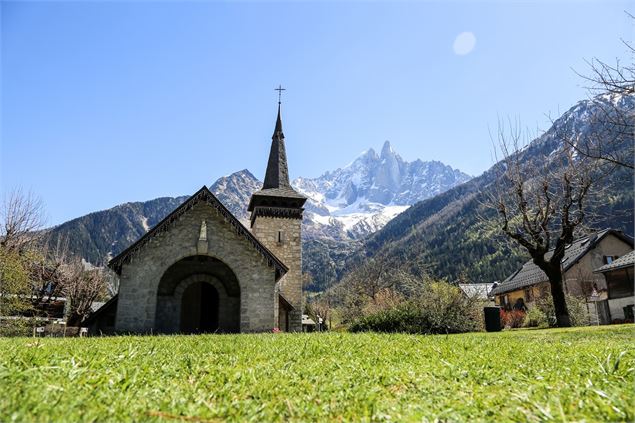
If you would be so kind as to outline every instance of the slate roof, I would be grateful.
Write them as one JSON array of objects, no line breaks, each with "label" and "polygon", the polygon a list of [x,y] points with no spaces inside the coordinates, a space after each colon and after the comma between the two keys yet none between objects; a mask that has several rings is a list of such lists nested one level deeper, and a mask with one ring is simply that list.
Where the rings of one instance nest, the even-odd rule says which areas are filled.
[{"label": "slate roof", "polygon": [[108,263],[109,267],[119,274],[123,265],[131,260],[132,256],[142,248],[151,239],[158,234],[168,231],[171,226],[182,214],[191,209],[197,204],[201,202],[205,202],[213,207],[223,216],[226,223],[230,225],[235,232],[246,239],[267,261],[268,265],[274,267],[276,271],[276,281],[288,271],[288,267],[281,261],[256,238],[213,194],[205,185],[203,187],[156,225],[138,240]]},{"label": "slate roof", "polygon": [[593,271],[596,272],[603,273],[609,271],[616,270],[628,267],[632,267],[635,266],[635,250],[634,250],[615,260],[611,263],[605,265]]},{"label": "slate roof", "polygon": [[280,106],[279,104],[276,124],[272,138],[270,153],[263,186],[263,189],[286,187],[290,187],[290,183],[288,173],[288,169],[285,145],[284,140],[284,135],[282,129]]},{"label": "slate roof", "polygon": [[[564,273],[582,258],[586,253],[592,249],[605,237],[610,233],[624,240],[632,246],[633,244],[633,239],[623,234],[622,232],[610,229],[606,229],[596,233],[576,240],[566,248],[565,254],[562,260],[562,268]],[[548,278],[542,270],[530,260],[517,271],[492,290],[490,294],[497,295],[531,286],[543,282],[547,282]],[[546,255],[547,260],[554,253],[551,249]]]},{"label": "slate roof", "polygon": [[257,197],[272,197],[294,199],[301,200],[294,203],[300,203],[299,207],[303,206],[306,197],[294,190],[291,185],[289,179],[287,158],[281,119],[280,105],[279,104],[276,124],[272,138],[271,148],[264,180],[263,188],[252,195],[248,207],[248,211],[253,211],[254,207],[258,204]]}]

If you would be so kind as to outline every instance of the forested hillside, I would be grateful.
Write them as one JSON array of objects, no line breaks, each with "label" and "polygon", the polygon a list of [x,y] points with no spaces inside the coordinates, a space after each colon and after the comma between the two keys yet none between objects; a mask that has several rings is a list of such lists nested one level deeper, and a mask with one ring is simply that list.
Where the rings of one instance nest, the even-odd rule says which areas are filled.
[{"label": "forested hillside", "polygon": [[[490,282],[504,279],[528,258],[519,248],[506,242],[494,222],[496,211],[484,205],[495,187],[495,182],[504,163],[499,162],[486,172],[468,182],[429,199],[418,203],[393,219],[381,230],[370,236],[359,251],[346,263],[349,267],[372,256],[381,255],[395,264],[411,261],[424,264],[433,276],[447,278],[451,280],[463,279],[475,282]],[[595,131],[597,123],[590,117],[609,102],[632,119],[635,111],[635,100],[632,96],[612,97],[605,96],[580,102],[556,120],[551,128],[519,153],[522,160],[528,163],[548,156],[562,145],[561,134],[565,133],[575,139],[587,136]],[[631,169],[619,168],[597,183],[601,184],[601,197],[591,211],[589,221],[595,229],[610,227],[621,230],[628,234],[633,235],[633,173]],[[632,138],[624,148],[633,148]]]}]

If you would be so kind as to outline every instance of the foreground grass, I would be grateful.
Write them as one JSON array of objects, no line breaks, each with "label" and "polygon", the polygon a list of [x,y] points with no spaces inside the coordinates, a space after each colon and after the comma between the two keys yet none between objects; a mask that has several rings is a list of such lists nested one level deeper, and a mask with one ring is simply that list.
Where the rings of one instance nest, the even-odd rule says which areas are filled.
[{"label": "foreground grass", "polygon": [[635,374],[634,325],[624,326],[436,336],[361,334],[281,334],[91,338],[77,339],[0,339],[0,421],[104,421],[108,420],[161,421],[304,421],[311,420],[416,421],[434,420],[463,421],[513,421],[542,420],[633,421],[635,417]]}]

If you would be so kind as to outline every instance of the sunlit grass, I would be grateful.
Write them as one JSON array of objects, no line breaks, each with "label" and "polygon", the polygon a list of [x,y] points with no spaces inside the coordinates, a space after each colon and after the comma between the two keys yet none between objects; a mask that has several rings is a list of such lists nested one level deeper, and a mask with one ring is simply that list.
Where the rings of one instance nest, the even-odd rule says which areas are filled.
[{"label": "sunlit grass", "polygon": [[421,421],[437,419],[451,421],[536,421],[541,420],[632,421],[635,417],[635,374],[634,325],[622,326],[436,336],[369,334],[285,334],[131,337],[68,339],[0,339],[0,421],[104,421],[108,420],[261,421],[353,420],[358,421]]}]

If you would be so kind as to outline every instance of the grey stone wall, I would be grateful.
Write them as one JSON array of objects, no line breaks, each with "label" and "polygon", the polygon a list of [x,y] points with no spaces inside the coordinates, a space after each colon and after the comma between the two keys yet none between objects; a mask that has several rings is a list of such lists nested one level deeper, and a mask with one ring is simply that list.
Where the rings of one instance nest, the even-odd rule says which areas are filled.
[{"label": "grey stone wall", "polygon": [[[235,273],[240,286],[240,332],[270,331],[275,325],[274,319],[275,289],[275,271],[245,238],[235,233],[232,228],[213,207],[205,203],[200,203],[179,218],[167,231],[155,236],[122,267],[116,321],[116,330],[120,332],[135,332],[148,333],[157,331],[157,305],[164,306],[161,301],[157,301],[158,286],[162,276],[173,264],[186,257],[197,255],[201,253],[221,260]],[[206,220],[207,249],[200,245],[202,220]],[[159,312],[159,321],[164,322],[166,317]]]},{"label": "grey stone wall", "polygon": [[[252,229],[252,233],[290,269],[279,281],[279,289],[282,294],[295,309],[289,316],[289,331],[302,331],[301,317],[303,308],[302,299],[302,266],[301,219],[259,216],[255,219]],[[282,235],[279,243],[279,231]]]}]

